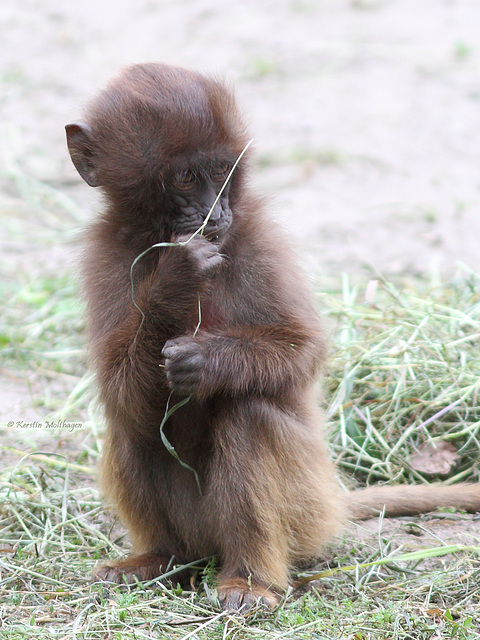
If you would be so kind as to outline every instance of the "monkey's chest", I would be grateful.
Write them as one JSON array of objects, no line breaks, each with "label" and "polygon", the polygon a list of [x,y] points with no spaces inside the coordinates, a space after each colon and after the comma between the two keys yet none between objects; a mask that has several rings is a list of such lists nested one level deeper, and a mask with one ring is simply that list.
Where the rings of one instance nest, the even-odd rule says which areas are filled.
[{"label": "monkey's chest", "polygon": [[200,328],[210,330],[220,328],[225,322],[225,315],[224,311],[216,301],[210,298],[200,299],[199,311]]}]

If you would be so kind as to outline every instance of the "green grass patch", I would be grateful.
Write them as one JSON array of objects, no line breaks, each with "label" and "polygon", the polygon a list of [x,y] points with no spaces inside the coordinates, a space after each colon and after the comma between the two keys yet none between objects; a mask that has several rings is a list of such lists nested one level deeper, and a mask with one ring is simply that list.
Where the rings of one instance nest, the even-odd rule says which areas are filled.
[{"label": "green grass patch", "polygon": [[335,346],[331,355],[326,382],[329,392],[328,414],[332,423],[332,446],[340,464],[363,481],[389,481],[424,480],[408,463],[409,457],[427,442],[451,441],[457,449],[458,463],[454,474],[448,481],[464,480],[477,481],[480,468],[480,361],[478,357],[480,342],[480,280],[478,274],[464,270],[462,275],[430,288],[425,281],[411,281],[400,286],[379,279],[352,286],[345,276],[341,289],[322,296],[326,314],[335,320]]}]

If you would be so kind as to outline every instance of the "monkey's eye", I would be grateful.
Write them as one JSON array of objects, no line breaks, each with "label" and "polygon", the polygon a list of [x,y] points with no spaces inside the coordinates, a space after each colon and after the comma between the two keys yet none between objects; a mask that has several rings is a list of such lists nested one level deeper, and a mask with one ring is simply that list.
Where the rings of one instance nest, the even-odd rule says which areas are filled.
[{"label": "monkey's eye", "polygon": [[177,173],[173,179],[173,183],[174,187],[180,190],[184,191],[192,189],[195,184],[196,180],[194,173],[188,169]]},{"label": "monkey's eye", "polygon": [[229,173],[231,169],[231,166],[227,161],[216,166],[213,173],[213,179],[218,182],[223,181],[227,178]]}]

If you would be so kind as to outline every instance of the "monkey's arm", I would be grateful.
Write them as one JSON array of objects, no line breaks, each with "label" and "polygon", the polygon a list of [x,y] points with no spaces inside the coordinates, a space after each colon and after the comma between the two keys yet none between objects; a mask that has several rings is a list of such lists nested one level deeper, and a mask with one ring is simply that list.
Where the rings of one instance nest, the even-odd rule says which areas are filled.
[{"label": "monkey's arm", "polygon": [[[168,390],[161,365],[163,361],[161,351],[166,340],[182,332],[191,331],[198,313],[198,295],[210,272],[216,268],[221,259],[216,248],[204,240],[185,247],[173,247],[159,254],[158,262],[150,272],[142,273],[143,264],[139,264],[137,276],[134,280],[133,295],[130,279],[130,260],[115,260],[111,252],[103,262],[97,261],[97,272],[87,274],[87,286],[89,290],[89,312],[92,353],[98,376],[102,398],[106,404],[127,412],[131,417],[145,418],[163,408]],[[179,281],[185,284],[181,287],[177,286]]]},{"label": "monkey's arm", "polygon": [[323,359],[324,346],[323,337],[319,329],[313,327],[308,331],[303,328],[285,324],[235,328],[218,334],[200,331],[197,336],[183,336],[167,342],[163,351],[168,381],[172,389],[182,394],[192,394],[202,398],[221,392],[232,395],[243,394],[259,394],[273,397],[293,393],[310,381],[314,380]]}]

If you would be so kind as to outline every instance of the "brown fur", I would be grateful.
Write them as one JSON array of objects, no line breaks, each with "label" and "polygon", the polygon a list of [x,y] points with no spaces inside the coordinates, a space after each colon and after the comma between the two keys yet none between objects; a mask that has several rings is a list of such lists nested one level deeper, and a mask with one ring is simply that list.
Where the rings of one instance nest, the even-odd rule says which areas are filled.
[{"label": "brown fur", "polygon": [[[327,455],[313,385],[325,358],[324,336],[309,292],[280,233],[265,216],[260,202],[250,194],[245,183],[246,157],[234,172],[229,198],[234,220],[221,247],[221,267],[208,275],[199,253],[207,240],[199,239],[183,247],[153,249],[134,269],[134,298],[144,317],[132,302],[130,267],[137,256],[155,243],[175,239],[168,193],[170,176],[180,162],[208,162],[223,154],[236,158],[247,141],[231,95],[220,83],[184,70],[153,64],[128,68],[95,100],[87,112],[88,126],[68,125],[71,157],[89,184],[100,185],[106,197],[107,209],[90,230],[83,265],[91,351],[108,425],[102,461],[102,488],[131,534],[135,556],[97,568],[96,578],[116,581],[151,578],[162,573],[171,559],[182,564],[214,553],[220,557],[219,593],[225,608],[248,609],[258,600],[271,607],[288,583],[290,567],[300,560],[314,557],[343,524],[346,508]],[[204,360],[192,399],[171,416],[164,430],[182,461],[196,470],[202,490],[200,494],[193,474],[169,454],[158,433],[170,391],[163,364],[162,348],[173,337],[180,346],[197,345]],[[350,497],[350,511],[355,518],[372,513],[368,491]],[[411,498],[384,490],[372,502],[378,507],[392,495],[399,506]],[[202,323],[194,337],[200,296]]]},{"label": "brown fur", "polygon": [[354,491],[348,495],[348,511],[352,520],[363,520],[374,517],[383,511],[387,517],[412,516],[433,511],[439,507],[452,507],[474,513],[480,511],[480,484],[469,484],[462,483],[450,486],[445,485],[393,486],[376,486]]}]

